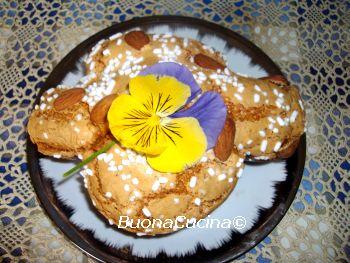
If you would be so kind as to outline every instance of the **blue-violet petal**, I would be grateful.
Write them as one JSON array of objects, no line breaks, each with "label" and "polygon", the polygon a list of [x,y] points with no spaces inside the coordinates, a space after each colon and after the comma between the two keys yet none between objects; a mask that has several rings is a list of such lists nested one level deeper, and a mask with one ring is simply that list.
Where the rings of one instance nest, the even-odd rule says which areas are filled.
[{"label": "blue-violet petal", "polygon": [[207,138],[207,149],[211,149],[216,145],[217,139],[223,128],[226,118],[227,113],[227,109],[222,98],[220,94],[216,92],[204,92],[201,96],[191,107],[185,110],[181,110],[169,116],[173,118],[188,117],[192,117],[196,118],[199,122]]},{"label": "blue-violet petal", "polygon": [[188,102],[195,98],[197,95],[201,93],[201,90],[199,86],[191,73],[188,68],[180,64],[173,62],[160,62],[146,68],[139,73],[139,75],[149,75],[151,74],[161,76],[170,76],[174,77],[179,81],[189,86],[191,90],[191,95],[187,101]]}]

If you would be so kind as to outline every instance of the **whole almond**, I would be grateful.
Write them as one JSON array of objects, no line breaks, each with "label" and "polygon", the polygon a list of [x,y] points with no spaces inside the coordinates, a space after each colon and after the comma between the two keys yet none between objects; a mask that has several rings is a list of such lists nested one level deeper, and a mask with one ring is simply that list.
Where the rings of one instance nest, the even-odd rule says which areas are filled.
[{"label": "whole almond", "polygon": [[269,76],[260,78],[260,79],[267,80],[268,80],[273,83],[277,85],[284,86],[288,86],[289,84],[288,80],[283,76],[281,75],[271,75],[273,76]]},{"label": "whole almond", "polygon": [[212,58],[208,56],[201,53],[200,54],[196,54],[194,57],[194,60],[196,64],[203,68],[214,70],[220,69],[223,70],[225,69],[225,66],[220,63]]},{"label": "whole almond", "polygon": [[234,121],[230,118],[232,117],[227,117],[223,128],[217,140],[217,142],[214,148],[214,152],[216,157],[220,160],[222,161],[226,161],[229,157],[234,147],[235,127]]},{"label": "whole almond", "polygon": [[127,43],[127,44],[136,49],[139,50],[150,42],[149,36],[142,31],[132,31],[128,33],[127,33],[124,38]]},{"label": "whole almond", "polygon": [[59,111],[63,110],[72,106],[77,103],[81,101],[85,94],[85,90],[81,88],[72,88],[61,93],[56,99],[53,104],[54,108]]},{"label": "whole almond", "polygon": [[107,114],[110,107],[113,101],[117,96],[117,94],[113,94],[109,95],[100,100],[93,108],[91,112],[90,117],[91,121],[95,124],[101,124],[106,122],[107,118]]}]

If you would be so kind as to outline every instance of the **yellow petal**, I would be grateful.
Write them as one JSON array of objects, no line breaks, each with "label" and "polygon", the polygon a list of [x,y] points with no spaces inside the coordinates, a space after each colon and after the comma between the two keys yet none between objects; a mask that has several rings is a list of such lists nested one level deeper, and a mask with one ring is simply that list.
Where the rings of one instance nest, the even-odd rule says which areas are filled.
[{"label": "yellow petal", "polygon": [[163,117],[169,115],[173,113],[185,104],[191,92],[189,86],[179,82],[176,78],[167,76],[159,77],[152,75],[148,75],[146,76],[138,76],[130,80],[129,84],[129,88],[130,94],[144,105],[145,109],[153,112],[158,114]]},{"label": "yellow petal", "polygon": [[160,132],[160,118],[149,112],[147,112],[141,103],[133,97],[123,93],[114,100],[108,112],[107,116],[111,132],[116,139],[119,140],[124,147],[131,148],[136,151],[148,154],[160,154],[165,148],[168,143],[167,139],[165,137],[164,133]]},{"label": "yellow petal", "polygon": [[207,142],[206,137],[196,118],[187,117],[189,118],[179,118],[171,119],[170,122],[162,126],[163,130],[171,143],[167,147],[159,156],[148,156],[147,160],[152,168],[161,172],[170,172],[175,173],[183,171],[187,167],[191,166],[201,158],[205,152],[207,147]]}]

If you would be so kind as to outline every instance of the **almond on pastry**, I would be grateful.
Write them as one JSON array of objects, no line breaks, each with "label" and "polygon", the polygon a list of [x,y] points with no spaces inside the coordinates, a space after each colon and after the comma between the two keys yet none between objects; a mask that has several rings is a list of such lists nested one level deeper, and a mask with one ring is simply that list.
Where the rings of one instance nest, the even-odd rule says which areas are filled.
[{"label": "almond on pastry", "polygon": [[150,42],[150,40],[147,34],[146,34],[142,31],[131,31],[125,35],[124,39],[127,43],[129,45],[134,48],[138,50],[140,50],[146,45]]},{"label": "almond on pastry", "polygon": [[91,121],[95,124],[101,124],[107,121],[106,120],[106,119],[108,111],[113,101],[117,96],[117,94],[113,94],[109,95],[100,100],[93,108],[91,112],[90,117]]},{"label": "almond on pastry", "polygon": [[220,69],[223,70],[225,69],[225,66],[220,63],[212,58],[208,56],[201,53],[194,55],[194,60],[196,64],[203,68],[214,70]]},{"label": "almond on pastry", "polygon": [[229,157],[234,147],[235,126],[234,122],[231,117],[227,117],[223,128],[217,140],[217,142],[214,148],[214,152],[216,157],[220,160],[222,161],[226,161]]},{"label": "almond on pastry", "polygon": [[54,102],[53,105],[56,110],[59,111],[63,110],[72,106],[77,103],[81,101],[85,94],[85,90],[81,88],[73,88],[68,90],[67,90],[62,93],[61,94]]}]

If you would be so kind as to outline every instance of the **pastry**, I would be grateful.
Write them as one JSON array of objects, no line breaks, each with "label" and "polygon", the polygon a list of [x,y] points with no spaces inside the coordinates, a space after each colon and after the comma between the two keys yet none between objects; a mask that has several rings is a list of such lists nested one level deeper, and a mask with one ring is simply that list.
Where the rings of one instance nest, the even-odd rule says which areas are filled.
[{"label": "pastry", "polygon": [[[85,62],[86,74],[75,87],[58,87],[47,91],[29,119],[28,130],[31,139],[42,153],[59,158],[86,157],[103,146],[107,141],[116,140],[115,144],[106,152],[101,154],[81,171],[93,205],[112,224],[131,232],[148,235],[165,234],[181,229],[190,220],[204,218],[227,198],[243,171],[244,160],[254,161],[287,158],[293,154],[304,131],[305,117],[297,87],[291,86],[281,75],[257,79],[245,77],[230,71],[224,58],[221,54],[195,40],[184,39],[168,35],[148,35],[141,31],[123,33],[117,33],[93,47]],[[170,220],[175,223],[170,227],[163,226],[151,227],[135,223],[144,219]],[[131,221],[126,226],[125,217]]]},{"label": "pastry", "polygon": [[[99,127],[94,125],[90,119],[90,114],[88,105],[80,101],[84,95],[84,89],[67,89],[67,87],[58,86],[60,87],[48,89],[41,98],[41,104],[36,106],[29,119],[27,130],[30,136],[31,141],[37,145],[38,149],[41,153],[59,158],[72,158],[81,154],[87,149],[89,149],[101,139],[102,131]],[[63,99],[62,103],[59,101]]]},{"label": "pastry", "polygon": [[[143,234],[152,235],[169,233],[180,229],[185,226],[187,222],[195,219],[198,220],[205,217],[225,200],[232,190],[243,171],[243,159],[233,153],[226,162],[218,162],[212,151],[208,151],[201,159],[199,163],[179,174],[169,173],[161,173],[154,170],[147,164],[145,158],[132,151],[124,149],[116,145],[107,152],[101,155],[82,172],[84,180],[93,204],[100,213],[106,217],[109,223],[127,231]],[[154,227],[148,227],[147,220],[142,226],[139,222],[145,219],[150,219],[157,223],[164,222]],[[165,225],[166,221],[173,220],[171,224]],[[132,221],[133,227],[128,226]]]}]

